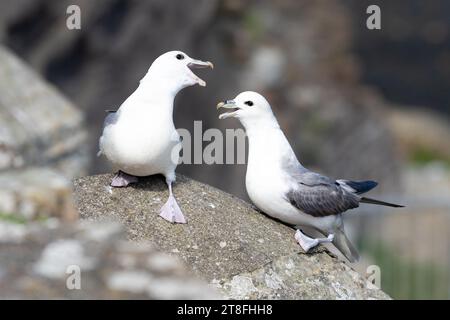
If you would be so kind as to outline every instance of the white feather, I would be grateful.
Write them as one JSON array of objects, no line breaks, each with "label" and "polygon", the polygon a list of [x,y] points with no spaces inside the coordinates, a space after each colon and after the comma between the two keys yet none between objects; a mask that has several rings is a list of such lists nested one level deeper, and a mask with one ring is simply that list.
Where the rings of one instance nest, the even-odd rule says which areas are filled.
[{"label": "white feather", "polygon": [[[115,120],[105,126],[99,142],[101,153],[105,155],[114,167],[128,174],[136,176],[145,176],[162,173],[171,180],[175,178],[174,172],[178,162],[180,146],[179,137],[173,122],[173,104],[176,94],[183,88],[196,84],[203,85],[204,81],[194,75],[188,67],[189,62],[202,62],[190,58],[182,52],[174,51],[162,55],[154,62],[136,90],[120,107],[116,114]],[[180,60],[175,57],[180,54],[185,57]]]}]

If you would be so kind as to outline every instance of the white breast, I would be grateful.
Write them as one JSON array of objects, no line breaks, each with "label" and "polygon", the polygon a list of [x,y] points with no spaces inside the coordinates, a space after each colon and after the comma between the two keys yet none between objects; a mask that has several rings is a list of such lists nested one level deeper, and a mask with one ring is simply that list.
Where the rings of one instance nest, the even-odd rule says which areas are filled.
[{"label": "white breast", "polygon": [[288,177],[281,166],[283,157],[295,156],[289,144],[281,130],[266,129],[258,132],[253,131],[248,134],[249,140],[249,154],[246,177],[246,187],[248,195],[254,204],[265,213],[275,218],[294,225],[306,225],[313,226],[318,222],[317,219],[300,211],[289,203],[286,199],[286,195],[289,190],[295,186],[294,182]]},{"label": "white breast", "polygon": [[119,115],[118,122],[105,128],[102,138],[102,151],[115,167],[129,174],[140,176],[145,176],[160,173],[165,174],[175,169],[178,159],[179,141],[179,137],[174,126],[171,115],[162,108],[156,111],[154,107],[144,106],[135,105],[123,110]]}]

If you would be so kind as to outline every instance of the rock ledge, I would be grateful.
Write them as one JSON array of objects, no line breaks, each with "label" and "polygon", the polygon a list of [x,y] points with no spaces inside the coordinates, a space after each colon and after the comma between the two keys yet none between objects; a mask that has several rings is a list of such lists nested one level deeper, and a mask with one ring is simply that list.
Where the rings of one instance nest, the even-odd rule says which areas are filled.
[{"label": "rock ledge", "polygon": [[125,225],[129,239],[137,241],[149,241],[160,250],[179,257],[185,262],[186,266],[215,287],[227,298],[238,299],[389,299],[389,296],[368,282],[364,278],[322,247],[317,249],[311,253],[305,254],[294,241],[292,229],[265,216],[252,208],[250,204],[210,186],[200,183],[179,175],[173,190],[188,220],[186,225],[172,225],[157,216],[159,209],[167,199],[168,193],[163,178],[158,176],[148,177],[131,187],[112,190],[108,185],[113,175],[107,174],[81,178],[74,181],[75,203],[83,219],[94,220],[110,219],[117,220]]}]

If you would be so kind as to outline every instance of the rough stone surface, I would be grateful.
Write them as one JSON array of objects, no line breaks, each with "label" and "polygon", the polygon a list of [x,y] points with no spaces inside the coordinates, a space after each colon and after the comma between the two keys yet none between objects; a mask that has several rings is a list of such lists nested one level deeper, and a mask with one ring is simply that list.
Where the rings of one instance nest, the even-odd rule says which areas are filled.
[{"label": "rough stone surface", "polygon": [[335,257],[324,251],[310,255],[300,254],[278,257],[271,262],[253,271],[233,276],[231,279],[217,285],[227,297],[233,299],[335,299],[339,300],[358,299],[385,299],[389,297],[363,278],[355,271],[346,265],[337,261]]},{"label": "rough stone surface", "polygon": [[108,174],[81,178],[74,181],[75,202],[82,218],[90,220],[113,218],[125,224],[130,239],[138,241],[150,241],[160,250],[179,257],[198,275],[219,288],[224,295],[230,298],[252,298],[265,299],[274,298],[295,299],[299,298],[316,299],[388,299],[387,295],[373,286],[322,247],[309,254],[304,254],[293,238],[293,229],[269,218],[257,211],[244,201],[204,184],[179,176],[174,188],[174,192],[189,223],[185,225],[168,223],[158,216],[159,209],[167,199],[168,193],[163,178],[158,176],[148,177],[132,187],[117,189],[112,189],[108,186],[112,176]]},{"label": "rough stone surface", "polygon": [[51,217],[56,217],[66,221],[75,221],[78,217],[78,213],[73,206],[70,181],[54,170],[43,167],[41,168],[28,168],[20,170],[17,169],[4,172],[0,172],[0,213],[7,214],[14,213],[16,217],[29,221],[34,220]]},{"label": "rough stone surface", "polygon": [[[35,223],[26,225],[0,221],[0,299],[111,299],[127,299],[131,298],[148,299],[211,299],[220,297],[217,291],[191,275],[177,258],[156,251],[149,243],[135,244],[125,240],[123,229],[119,224],[110,222],[95,223],[61,224],[54,218],[44,223]],[[79,290],[75,279],[79,269]]]},{"label": "rough stone surface", "polygon": [[39,217],[58,216],[66,220],[72,220],[78,216],[72,205],[70,179],[85,174],[88,164],[88,156],[87,135],[83,125],[83,114],[52,86],[47,83],[4,47],[0,46],[0,214],[16,214],[29,221]]},{"label": "rough stone surface", "polygon": [[36,166],[51,166],[70,177],[82,175],[86,168],[88,159],[86,141],[87,136],[83,128],[83,114],[78,110],[52,86],[44,81],[21,61],[4,48],[0,46],[0,171],[17,168]]}]

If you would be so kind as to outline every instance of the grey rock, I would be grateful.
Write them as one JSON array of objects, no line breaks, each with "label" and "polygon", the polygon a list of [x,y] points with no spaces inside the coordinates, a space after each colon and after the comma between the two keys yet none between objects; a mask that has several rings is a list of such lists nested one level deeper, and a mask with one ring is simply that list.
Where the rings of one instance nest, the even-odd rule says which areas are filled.
[{"label": "grey rock", "polygon": [[77,218],[77,214],[72,205],[70,179],[86,173],[89,159],[88,154],[87,135],[83,125],[84,121],[82,113],[53,87],[44,80],[4,47],[0,46],[0,206],[0,214],[16,214],[19,218],[29,220],[56,216],[65,220],[73,220]]},{"label": "grey rock", "polygon": [[156,176],[143,178],[138,184],[127,188],[112,189],[108,186],[113,175],[99,175],[80,178],[74,181],[75,204],[83,219],[94,220],[109,218],[122,222],[126,227],[129,239],[137,241],[148,241],[161,251],[180,257],[193,272],[219,289],[226,297],[240,299],[248,298],[269,299],[276,298],[291,299],[389,299],[387,295],[369,283],[362,277],[322,247],[315,250],[306,255],[295,242],[293,229],[267,217],[254,209],[251,205],[235,197],[214,188],[179,175],[174,188],[174,192],[188,220],[188,224],[184,225],[168,223],[157,215],[169,195],[162,177]]},{"label": "grey rock", "polygon": [[[195,277],[183,267],[182,263],[176,258],[156,251],[154,247],[147,243],[136,244],[125,240],[123,229],[119,224],[113,222],[64,224],[55,220],[44,223],[20,225],[9,222],[0,222],[0,286],[0,299],[127,299],[131,298],[146,299],[212,299],[220,297],[217,291]],[[79,275],[79,282],[74,278]]]},{"label": "grey rock", "polygon": [[65,221],[73,221],[78,219],[78,213],[74,208],[72,198],[70,181],[66,178],[56,171],[45,167],[39,168],[28,168],[20,170],[11,170],[4,172],[0,172],[0,213],[7,214],[14,214],[16,218],[29,221],[55,217]]},{"label": "grey rock", "polygon": [[51,166],[69,177],[81,175],[86,171],[88,159],[87,155],[86,132],[83,128],[83,117],[81,112],[52,86],[44,81],[21,61],[6,49],[0,46],[0,104],[0,172],[14,168],[19,168],[35,166]]}]

